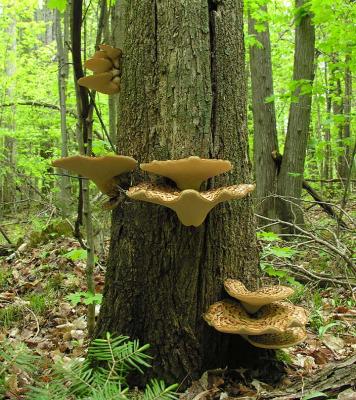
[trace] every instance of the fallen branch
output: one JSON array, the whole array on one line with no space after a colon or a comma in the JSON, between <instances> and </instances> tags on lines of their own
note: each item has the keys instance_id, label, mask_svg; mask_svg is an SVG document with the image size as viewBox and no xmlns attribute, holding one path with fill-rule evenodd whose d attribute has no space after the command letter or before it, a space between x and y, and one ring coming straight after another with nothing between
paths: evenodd
<instances>
[{"instance_id":1,"label":"fallen branch","mask_svg":"<svg viewBox=\"0 0 356 400\"><path fill-rule=\"evenodd\" d=\"M279 219L273 219L257 214L255 214L257 217L270 222L275 222L280 224L283 225L291 227L305 235L315 240L316 242L321 244L340 256L355 273L356 273L356 268L352 260L342 251L330 243L318 237L312 233L306 230L295 224L285 221L283 221Z\"/></svg>"},{"instance_id":2,"label":"fallen branch","mask_svg":"<svg viewBox=\"0 0 356 400\"><path fill-rule=\"evenodd\" d=\"M0 225L0 231L3 236L7 242L11 245L13 244L3 228Z\"/></svg>"},{"instance_id":3,"label":"fallen branch","mask_svg":"<svg viewBox=\"0 0 356 400\"><path fill-rule=\"evenodd\" d=\"M288 273L290 273L293 275L301 276L303 278L307 281L317 281L332 284L336 286L342 286L348 289L353 286L356 286L356 282L349 282L348 277L335 277L331 278L308 270L301 266L296 265L289 263L272 263L274 266L288 269Z\"/></svg>"},{"instance_id":4,"label":"fallen branch","mask_svg":"<svg viewBox=\"0 0 356 400\"><path fill-rule=\"evenodd\" d=\"M302 180L302 186L313 198L316 202L324 211L338 222L338 224L344 228L347 228L347 226L340 216L335 213L335 212L328 202L325 201L306 181L307 180ZM272 158L277 166L277 171L279 171L283 158L282 154L275 150L271 154Z\"/></svg>"},{"instance_id":5,"label":"fallen branch","mask_svg":"<svg viewBox=\"0 0 356 400\"><path fill-rule=\"evenodd\" d=\"M265 399L289 400L296 399L301 399L309 393L316 392L321 392L335 398L337 394L355 385L356 367L356 355L353 356L343 361L327 365L318 372L314 373L311 377L306 377L302 380L290 386L283 391L277 391L265 393L261 393L259 399Z\"/></svg>"}]
</instances>

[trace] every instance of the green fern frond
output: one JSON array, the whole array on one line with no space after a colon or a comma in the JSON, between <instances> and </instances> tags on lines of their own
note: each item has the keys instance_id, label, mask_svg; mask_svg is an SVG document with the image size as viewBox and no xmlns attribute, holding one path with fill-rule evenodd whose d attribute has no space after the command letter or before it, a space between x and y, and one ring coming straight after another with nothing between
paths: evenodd
<instances>
[{"instance_id":1,"label":"green fern frond","mask_svg":"<svg viewBox=\"0 0 356 400\"><path fill-rule=\"evenodd\" d=\"M166 387L164 381L160 380L161 381L154 379L146 386L145 392L142 399L145 400L174 400L178 399L177 395L174 391L177 387L178 385L176 384Z\"/></svg>"},{"instance_id":2,"label":"green fern frond","mask_svg":"<svg viewBox=\"0 0 356 400\"><path fill-rule=\"evenodd\" d=\"M36 368L39 357L33 354L29 348L24 344L16 342L17 343L13 343L8 340L4 340L0 345L0 377L7 373L10 373L12 369L23 371L29 373L33 372Z\"/></svg>"},{"instance_id":3,"label":"green fern frond","mask_svg":"<svg viewBox=\"0 0 356 400\"><path fill-rule=\"evenodd\" d=\"M127 400L129 399L125 396L125 392L126 394L128 390L126 387L124 390L120 384L114 384L110 383L102 387L100 386L93 390L93 391L90 395L90 397L86 397L82 399L85 400Z\"/></svg>"}]
</instances>

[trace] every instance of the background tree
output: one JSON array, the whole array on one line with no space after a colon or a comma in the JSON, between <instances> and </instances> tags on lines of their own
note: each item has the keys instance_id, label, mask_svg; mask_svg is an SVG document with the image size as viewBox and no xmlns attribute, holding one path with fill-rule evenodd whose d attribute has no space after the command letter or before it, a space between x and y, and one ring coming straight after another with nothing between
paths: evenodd
<instances>
[{"instance_id":1,"label":"background tree","mask_svg":"<svg viewBox=\"0 0 356 400\"><path fill-rule=\"evenodd\" d=\"M177 159L194 154L203 157L233 160L235 170L230 174L208 182L207 187L250 181L247 147L246 112L246 98L242 12L242 2L238 0L202 3L198 1L155 2L141 1L121 1L121 31L126 33L116 45L124 49L122 85L119 101L118 148L120 153L135 157L140 162L156 159ZM254 222L250 199L220 205L210 213L204 224L197 228L181 226L172 210L163 207L123 199L113 213L110 251L103 302L97 327L97 336L107 331L125 334L151 344L155 360L153 372L170 381L182 380L188 376L193 378L209 367L237 364L243 360L231 348L232 342L240 339L217 333L203 321L202 315L210 304L223 296L223 279L229 277L241 278L249 287L256 287L258 258L254 230ZM137 171L132 180L132 185L148 178ZM239 351L250 348L243 342Z\"/></svg>"},{"instance_id":2,"label":"background tree","mask_svg":"<svg viewBox=\"0 0 356 400\"><path fill-rule=\"evenodd\" d=\"M253 116L254 154L254 164L255 178L257 183L255 195L257 197L256 212L268 218L276 218L276 198L271 196L276 194L277 190L277 179L278 171L277 166L271 155L273 151L278 151L278 139L276 121L275 102L266 100L274 96L273 85L271 51L267 6L265 1L249 3L248 30L249 35L254 38L253 42L249 45L250 55L251 87ZM266 221L260 221L263 225Z\"/></svg>"}]
</instances>

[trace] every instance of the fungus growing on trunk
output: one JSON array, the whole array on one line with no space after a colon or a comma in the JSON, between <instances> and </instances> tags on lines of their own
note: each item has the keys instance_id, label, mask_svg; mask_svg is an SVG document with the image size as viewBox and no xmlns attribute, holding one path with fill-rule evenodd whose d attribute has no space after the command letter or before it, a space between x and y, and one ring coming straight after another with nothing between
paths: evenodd
<instances>
[{"instance_id":1,"label":"fungus growing on trunk","mask_svg":"<svg viewBox=\"0 0 356 400\"><path fill-rule=\"evenodd\" d=\"M141 169L148 172L167 177L174 181L180 190L190 189L199 190L202 182L210 178L231 170L232 166L231 162L227 160L211 159L202 159L196 156L192 156L187 158L176 160L169 160L159 161L155 160L149 163L144 163L140 165Z\"/></svg>"},{"instance_id":2,"label":"fungus growing on trunk","mask_svg":"<svg viewBox=\"0 0 356 400\"><path fill-rule=\"evenodd\" d=\"M305 340L306 336L307 336L305 328L301 327L294 327L288 329L284 332L275 334L255 335L244 336L245 339L250 342L253 346L268 349L277 349L289 347L293 346Z\"/></svg>"},{"instance_id":3,"label":"fungus growing on trunk","mask_svg":"<svg viewBox=\"0 0 356 400\"><path fill-rule=\"evenodd\" d=\"M287 302L275 301L277 299L284 299L293 293L293 289L282 286L271 286L260 289L254 292L250 292L246 288L240 281L232 279L226 279L224 283L225 288L230 295L240 300L241 303L233 299L227 299L214 303L203 316L206 322L217 330L224 333L239 334L256 347L275 349L292 346L304 340L306 336L305 326L308 320L308 314L305 309Z\"/></svg>"},{"instance_id":4,"label":"fungus growing on trunk","mask_svg":"<svg viewBox=\"0 0 356 400\"><path fill-rule=\"evenodd\" d=\"M209 307L208 311L203 316L206 322L220 332L233 334L248 335L282 334L289 328L294 327L303 327L307 321L307 317L304 309L285 302L277 302L265 306L258 312L256 316L252 316L248 314L241 304L233 300L227 299L215 303Z\"/></svg>"},{"instance_id":5,"label":"fungus growing on trunk","mask_svg":"<svg viewBox=\"0 0 356 400\"><path fill-rule=\"evenodd\" d=\"M97 91L101 93L111 95L119 92L120 82L119 80L114 81L114 76L112 72L105 72L83 77L78 80L78 84Z\"/></svg>"},{"instance_id":6,"label":"fungus growing on trunk","mask_svg":"<svg viewBox=\"0 0 356 400\"><path fill-rule=\"evenodd\" d=\"M279 285L270 286L266 286L262 288L255 291L249 291L241 281L233 279L226 279L224 282L225 289L229 295L239 300L242 304L245 309L250 313L254 313L258 311L262 306L269 304L273 302L285 299L293 294L294 290L290 287Z\"/></svg>"},{"instance_id":7,"label":"fungus growing on trunk","mask_svg":"<svg viewBox=\"0 0 356 400\"><path fill-rule=\"evenodd\" d=\"M255 185L243 184L224 187L201 192L192 189L188 189L181 191L166 187L162 187L146 183L144 183L130 188L127 192L128 197L133 199L162 205L175 211L182 224L188 226L197 226L201 225L212 208L224 201L243 198L249 194L254 189Z\"/></svg>"},{"instance_id":8,"label":"fungus growing on trunk","mask_svg":"<svg viewBox=\"0 0 356 400\"><path fill-rule=\"evenodd\" d=\"M132 170L136 167L137 161L131 157L118 155L98 157L92 157L77 155L78 156L67 157L58 159L52 162L53 166L65 169L69 171L74 172L93 181L99 189L102 192L110 196L115 196L117 193L115 186L115 177Z\"/></svg>"},{"instance_id":9,"label":"fungus growing on trunk","mask_svg":"<svg viewBox=\"0 0 356 400\"><path fill-rule=\"evenodd\" d=\"M120 67L120 59L122 55L121 49L117 49L107 45L99 45L100 51L95 52L92 58L84 62L85 67L94 72L94 75L83 77L78 80L78 84L105 94L111 95L119 92L120 88L120 78L121 74Z\"/></svg>"}]
</instances>

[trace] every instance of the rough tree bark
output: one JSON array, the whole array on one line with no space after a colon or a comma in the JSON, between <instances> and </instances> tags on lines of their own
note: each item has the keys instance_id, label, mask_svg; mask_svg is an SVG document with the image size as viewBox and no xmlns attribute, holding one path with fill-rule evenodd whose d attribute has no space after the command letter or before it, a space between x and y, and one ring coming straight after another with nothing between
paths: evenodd
<instances>
[{"instance_id":1,"label":"rough tree bark","mask_svg":"<svg viewBox=\"0 0 356 400\"><path fill-rule=\"evenodd\" d=\"M315 31L312 21L312 17L308 10L308 6L306 0L296 0L296 8L299 9L296 20L294 65L293 74L293 80L299 83L293 95L296 99L292 101L290 108L287 133L283 160L281 166L278 182L278 193L280 196L277 206L277 210L279 217L282 221L292 221L298 224L303 223L303 214L299 206L299 200L301 196L305 157L309 130L311 107L311 90L314 74ZM310 85L310 91L306 90L307 86ZM286 201L283 197L287 197ZM289 230L285 227L284 230Z\"/></svg>"},{"instance_id":2,"label":"rough tree bark","mask_svg":"<svg viewBox=\"0 0 356 400\"><path fill-rule=\"evenodd\" d=\"M151 204L123 199L113 213L110 250L103 301L96 334L100 335L107 331L131 336L152 345L152 353L155 357L152 373L169 381L189 380L196 377L206 368L241 364L251 347L237 336L218 334L203 321L202 315L210 304L225 296L222 284L225 277L241 278L250 288L256 287L258 258L251 198L223 204L215 208L200 227L185 227L179 223L175 214L169 209ZM250 181L246 125L246 94L241 0L207 1L164 1L137 0L120 2L124 35L121 39L124 53L122 87L119 99L118 148L120 153L132 156L142 162L157 159L175 159L194 155L232 160L234 167L232 173L208 182L207 187ZM136 171L131 178L133 185L148 177ZM240 344L239 351L231 351L231 345Z\"/></svg>"},{"instance_id":3,"label":"rough tree bark","mask_svg":"<svg viewBox=\"0 0 356 400\"><path fill-rule=\"evenodd\" d=\"M264 22L265 31L259 32L255 29L255 21L249 12L248 27L249 34L254 36L256 40L260 43L262 47L255 45L250 47L250 62L252 93L252 103L254 127L254 160L255 176L257 184L255 195L257 199L257 213L270 218L275 218L275 206L276 198L267 196L276 193L277 187L277 170L276 165L271 156L273 151L278 151L278 144L276 124L275 107L274 102L266 102L266 99L274 94L273 86L270 39L268 21ZM267 5L261 5L260 10L267 13Z\"/></svg>"}]
</instances>

